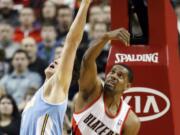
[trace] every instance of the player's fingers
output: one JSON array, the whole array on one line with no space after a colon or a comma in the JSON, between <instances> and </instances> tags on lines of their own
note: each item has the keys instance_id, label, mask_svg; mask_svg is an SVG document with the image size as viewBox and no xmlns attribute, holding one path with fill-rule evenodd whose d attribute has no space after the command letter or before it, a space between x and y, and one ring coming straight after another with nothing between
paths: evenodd
<instances>
[{"instance_id":1,"label":"player's fingers","mask_svg":"<svg viewBox=\"0 0 180 135\"><path fill-rule=\"evenodd\" d=\"M130 42L130 34L126 29L122 28L120 30L126 38L126 40L129 46Z\"/></svg>"},{"instance_id":2,"label":"player's fingers","mask_svg":"<svg viewBox=\"0 0 180 135\"><path fill-rule=\"evenodd\" d=\"M123 34L123 33L120 32L118 37L120 41L121 40L127 47L128 43L128 42L126 38Z\"/></svg>"},{"instance_id":3,"label":"player's fingers","mask_svg":"<svg viewBox=\"0 0 180 135\"><path fill-rule=\"evenodd\" d=\"M129 41L130 37L128 33L129 32L123 31L121 33L126 41L127 43L128 45L129 43Z\"/></svg>"},{"instance_id":4,"label":"player's fingers","mask_svg":"<svg viewBox=\"0 0 180 135\"><path fill-rule=\"evenodd\" d=\"M123 42L124 42L127 47L129 43L129 37L127 33L121 31L119 35L123 40Z\"/></svg>"}]
</instances>

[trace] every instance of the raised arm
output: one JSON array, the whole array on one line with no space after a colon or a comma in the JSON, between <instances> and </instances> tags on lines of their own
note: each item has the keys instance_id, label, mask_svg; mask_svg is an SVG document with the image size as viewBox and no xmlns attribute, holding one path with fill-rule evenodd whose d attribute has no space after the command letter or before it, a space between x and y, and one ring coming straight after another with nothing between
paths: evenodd
<instances>
[{"instance_id":1,"label":"raised arm","mask_svg":"<svg viewBox=\"0 0 180 135\"><path fill-rule=\"evenodd\" d=\"M73 23L72 24L68 33L65 41L63 50L60 58L54 63L57 63L58 61L58 66L55 73L51 79L47 81L47 82L45 85L45 89L44 96L46 100L55 103L59 103L57 102L63 101L64 97L67 97L68 92L72 77L72 73L73 69L74 61L77 49L82 39L84 28L86 21L88 9L91 2L91 0L82 0L80 8Z\"/></svg>"},{"instance_id":2,"label":"raised arm","mask_svg":"<svg viewBox=\"0 0 180 135\"><path fill-rule=\"evenodd\" d=\"M101 82L97 75L97 71L96 60L97 58L100 54L104 46L111 40L120 40L128 46L129 44L130 35L129 35L128 31L123 28L121 28L105 33L103 36L92 43L91 46L86 52L83 58L83 60L81 66L80 77L79 84L80 88L80 92L83 92L84 94L88 94L92 92L92 90L94 90L97 85L101 83Z\"/></svg>"},{"instance_id":3,"label":"raised arm","mask_svg":"<svg viewBox=\"0 0 180 135\"><path fill-rule=\"evenodd\" d=\"M90 4L90 0L82 0L80 8L76 17L67 35L64 45L63 51L60 59L61 59L60 65L58 70L57 72L58 80L57 78L57 83L61 85L65 91L66 92L68 92L70 84L72 78L72 74L74 62L75 57L77 49L82 39L83 35L84 28L86 21L88 9Z\"/></svg>"}]
</instances>

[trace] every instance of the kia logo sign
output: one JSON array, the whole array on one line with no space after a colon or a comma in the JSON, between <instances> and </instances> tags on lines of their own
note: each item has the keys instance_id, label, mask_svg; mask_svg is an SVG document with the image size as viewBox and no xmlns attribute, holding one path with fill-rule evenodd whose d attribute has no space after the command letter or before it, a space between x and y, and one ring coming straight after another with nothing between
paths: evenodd
<instances>
[{"instance_id":1,"label":"kia logo sign","mask_svg":"<svg viewBox=\"0 0 180 135\"><path fill-rule=\"evenodd\" d=\"M168 97L166 95L159 91L153 89L141 87L133 87L124 92L124 100L128 103L134 107L134 110L138 115L141 122L149 121L157 119L163 116L169 111L170 107L170 101Z\"/></svg>"}]
</instances>

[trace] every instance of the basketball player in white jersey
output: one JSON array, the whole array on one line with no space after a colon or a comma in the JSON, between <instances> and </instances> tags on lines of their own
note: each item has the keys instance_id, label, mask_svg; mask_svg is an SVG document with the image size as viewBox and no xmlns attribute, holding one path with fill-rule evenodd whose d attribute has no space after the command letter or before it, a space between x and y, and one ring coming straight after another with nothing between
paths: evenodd
<instances>
[{"instance_id":1,"label":"basketball player in white jersey","mask_svg":"<svg viewBox=\"0 0 180 135\"><path fill-rule=\"evenodd\" d=\"M67 35L64 45L63 51L61 57L55 60L49 65L45 71L46 77L45 83L43 85L38 91L32 99L27 105L23 113L23 115L20 134L23 135L62 135L63 126L62 128L65 112L66 112L68 96L68 92L72 76L72 73L76 51L79 45L83 35L83 32L86 21L87 13L90 4L90 0L82 0L80 8L76 17Z\"/></svg>"},{"instance_id":2,"label":"basketball player in white jersey","mask_svg":"<svg viewBox=\"0 0 180 135\"><path fill-rule=\"evenodd\" d=\"M83 58L81 66L79 85L79 92L76 97L73 118L72 122L73 126L73 135L137 135L140 127L140 123L138 118L135 114L130 108L128 104L123 101L122 96L124 91L129 88L132 80L132 72L127 66L123 65L114 65L110 71L107 75L103 86L102 81L98 76L97 73L96 58L100 55L101 51L106 44L111 40L120 40L128 46L130 37L128 31L123 28L121 28L110 32L108 32L99 39L92 43L91 47L87 50Z\"/></svg>"}]
</instances>

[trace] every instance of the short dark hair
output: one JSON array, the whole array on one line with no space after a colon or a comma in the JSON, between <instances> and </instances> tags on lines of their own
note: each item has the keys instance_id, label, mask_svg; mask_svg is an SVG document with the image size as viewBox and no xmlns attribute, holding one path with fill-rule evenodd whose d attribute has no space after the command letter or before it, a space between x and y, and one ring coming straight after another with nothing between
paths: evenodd
<instances>
[{"instance_id":1,"label":"short dark hair","mask_svg":"<svg viewBox=\"0 0 180 135\"><path fill-rule=\"evenodd\" d=\"M19 49L15 51L13 55L12 59L14 59L15 55L19 53L24 53L27 59L29 60L29 57L26 51L22 49Z\"/></svg>"},{"instance_id":2,"label":"short dark hair","mask_svg":"<svg viewBox=\"0 0 180 135\"><path fill-rule=\"evenodd\" d=\"M128 80L131 84L132 83L134 78L132 69L128 66L124 64L118 63L119 64L115 64L114 66L119 65L127 69L128 71Z\"/></svg>"}]
</instances>

